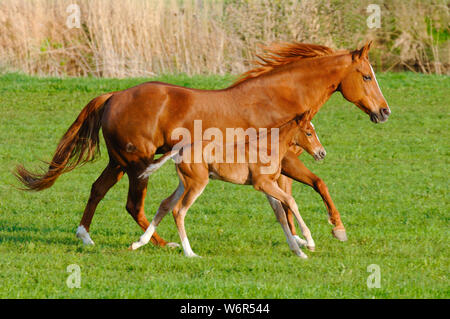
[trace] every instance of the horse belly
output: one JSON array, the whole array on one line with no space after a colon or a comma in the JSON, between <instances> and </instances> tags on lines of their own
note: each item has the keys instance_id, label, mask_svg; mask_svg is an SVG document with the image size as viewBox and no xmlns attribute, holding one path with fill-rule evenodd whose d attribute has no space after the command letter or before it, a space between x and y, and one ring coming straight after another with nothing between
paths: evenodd
<instances>
[{"instance_id":1,"label":"horse belly","mask_svg":"<svg viewBox=\"0 0 450 319\"><path fill-rule=\"evenodd\" d=\"M209 174L210 178L241 185L246 185L251 184L250 172L247 164L232 163L214 163L210 165L210 172Z\"/></svg>"}]
</instances>

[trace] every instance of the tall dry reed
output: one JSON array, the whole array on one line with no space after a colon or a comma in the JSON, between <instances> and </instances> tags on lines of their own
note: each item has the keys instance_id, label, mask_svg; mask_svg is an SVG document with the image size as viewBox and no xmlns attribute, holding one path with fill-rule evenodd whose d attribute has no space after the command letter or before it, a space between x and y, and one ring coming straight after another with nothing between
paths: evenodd
<instances>
[{"instance_id":1,"label":"tall dry reed","mask_svg":"<svg viewBox=\"0 0 450 319\"><path fill-rule=\"evenodd\" d=\"M375 47L370 54L378 70L407 69L420 72L449 74L450 67L449 44L449 9L447 0L410 1L396 0L375 1L297 0L272 1L254 0L50 0L0 0L0 70L17 70L36 75L118 77L149 76L159 73L216 74L239 73L247 69L259 45L277 41L298 41L324 44L336 48L355 48L366 40L375 40ZM381 28L370 29L366 22L368 15L366 9L369 3L379 3L381 10ZM66 22L70 13L66 11L71 3L79 4L81 28L69 28Z\"/></svg>"}]
</instances>

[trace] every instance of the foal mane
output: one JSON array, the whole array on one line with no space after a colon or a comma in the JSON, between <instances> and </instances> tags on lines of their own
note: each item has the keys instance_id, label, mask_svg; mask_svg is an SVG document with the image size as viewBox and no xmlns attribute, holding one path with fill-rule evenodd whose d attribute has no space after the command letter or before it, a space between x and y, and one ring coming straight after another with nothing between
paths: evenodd
<instances>
[{"instance_id":1,"label":"foal mane","mask_svg":"<svg viewBox=\"0 0 450 319\"><path fill-rule=\"evenodd\" d=\"M328 47L320 45L294 42L286 42L284 43L276 43L269 46L263 46L265 52L261 54L257 54L256 57L260 59L252 62L258 66L242 74L230 87L233 87L249 79L258 77L284 65L303 59L331 55L336 52Z\"/></svg>"}]
</instances>

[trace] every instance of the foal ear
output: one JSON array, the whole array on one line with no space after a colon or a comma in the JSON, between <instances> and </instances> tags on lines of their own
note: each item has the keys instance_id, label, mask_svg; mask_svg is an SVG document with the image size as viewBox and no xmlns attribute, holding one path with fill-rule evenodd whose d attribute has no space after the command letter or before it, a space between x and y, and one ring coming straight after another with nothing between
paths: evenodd
<instances>
[{"instance_id":1,"label":"foal ear","mask_svg":"<svg viewBox=\"0 0 450 319\"><path fill-rule=\"evenodd\" d=\"M311 114L311 110L307 110L309 111L306 111L296 117L296 120L297 124L307 122L309 119Z\"/></svg>"}]
</instances>

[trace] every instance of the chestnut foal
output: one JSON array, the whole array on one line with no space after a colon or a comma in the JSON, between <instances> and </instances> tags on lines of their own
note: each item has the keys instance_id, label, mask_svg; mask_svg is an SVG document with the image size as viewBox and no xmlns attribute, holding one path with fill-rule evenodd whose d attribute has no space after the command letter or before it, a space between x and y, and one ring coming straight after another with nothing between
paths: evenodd
<instances>
[{"instance_id":1,"label":"chestnut foal","mask_svg":"<svg viewBox=\"0 0 450 319\"><path fill-rule=\"evenodd\" d=\"M277 181L281 173L281 161L291 147L295 145L303 148L317 160L322 159L326 153L318 138L310 121L308 111L300 115L290 120L279 127L278 142L269 146L267 140L261 145L261 141L270 137L273 143L271 132L264 136L258 136L258 152L262 145L267 145L266 154L277 154L264 164L260 157L254 163L249 161L250 143L245 143L241 146L245 148L245 162L221 163L217 161L206 161L204 155L201 161L196 163L184 161L183 153L190 152L189 156L194 156L195 145L191 144L186 148L169 152L152 164L141 174L140 178L146 178L165 163L169 158L174 158L177 163L176 167L180 182L174 193L162 202L155 216L147 229L138 242L133 243L129 249L135 250L149 242L162 218L172 209L184 252L187 257L198 257L191 249L184 225L184 218L189 208L203 191L211 178L242 185L252 185L256 189L266 194L286 236L290 248L298 257L308 258L298 245L305 244L310 250L314 250L315 244L310 231L301 216L294 198L279 187ZM306 240L295 239L289 228L282 204L289 208L293 213ZM202 147L202 153L209 144L215 142L198 142ZM233 157L239 146L235 144L230 146L233 148ZM270 165L271 171L267 173Z\"/></svg>"}]
</instances>

